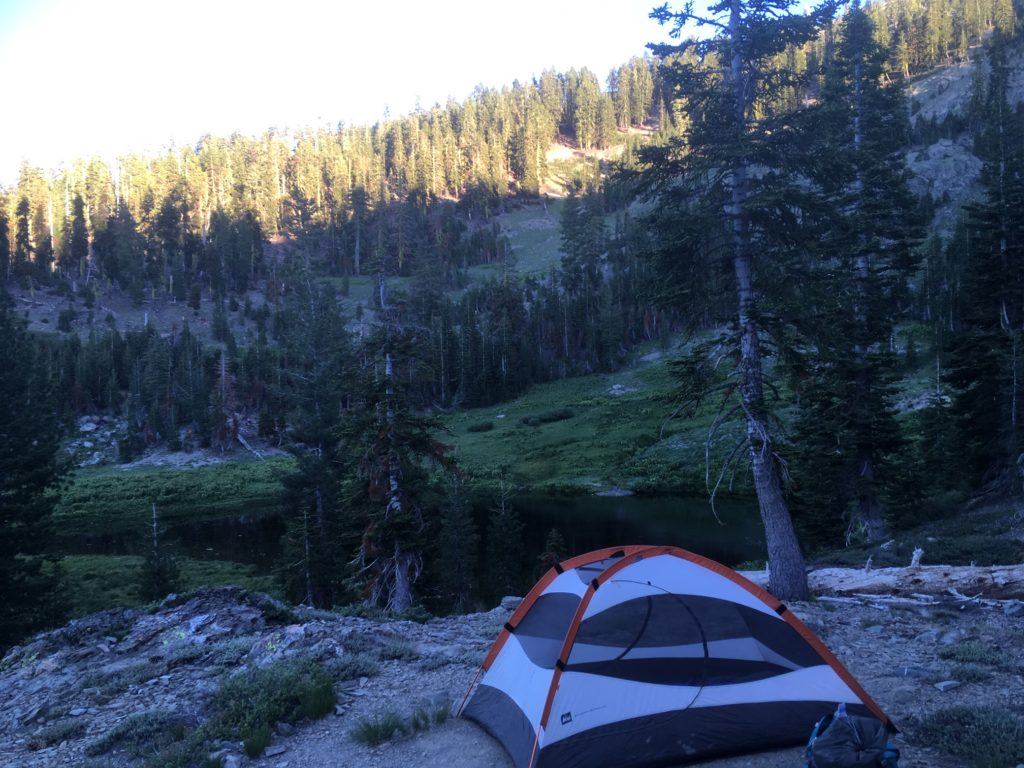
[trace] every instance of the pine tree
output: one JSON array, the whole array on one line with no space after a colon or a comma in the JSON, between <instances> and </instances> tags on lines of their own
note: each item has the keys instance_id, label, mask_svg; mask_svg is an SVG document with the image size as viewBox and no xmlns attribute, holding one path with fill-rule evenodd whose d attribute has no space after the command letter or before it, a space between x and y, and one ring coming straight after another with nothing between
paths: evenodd
<instances>
[{"instance_id":1,"label":"pine tree","mask_svg":"<svg viewBox=\"0 0 1024 768\"><path fill-rule=\"evenodd\" d=\"M69 244L67 251L67 259L60 265L65 277L70 276L73 272L84 273L89 247L88 233L85 218L85 204L80 194L76 195L73 202Z\"/></svg>"},{"instance_id":2,"label":"pine tree","mask_svg":"<svg viewBox=\"0 0 1024 768\"><path fill-rule=\"evenodd\" d=\"M0 530L0 643L0 649L8 647L35 630L52 625L60 619L63 610L58 591L60 573L58 563L52 555L50 519L56 497L53 492L60 476L58 461L59 434L54 405L49 395L41 352L32 342L6 293L0 288L0 359L18 363L0 366Z\"/></svg>"},{"instance_id":3,"label":"pine tree","mask_svg":"<svg viewBox=\"0 0 1024 768\"><path fill-rule=\"evenodd\" d=\"M285 477L283 505L289 533L283 560L283 575L289 594L307 604L326 608L343 600L350 558L345 538L349 512L341 499L342 464L338 455L344 411L352 395L353 357L347 330L332 291L315 285L309 275L299 275L285 309L286 329L283 335L283 386L276 396L289 403L289 450L297 459L296 471Z\"/></svg>"},{"instance_id":4,"label":"pine tree","mask_svg":"<svg viewBox=\"0 0 1024 768\"><path fill-rule=\"evenodd\" d=\"M644 154L651 167L645 177L659 193L659 219L665 236L683 249L662 273L663 281L679 285L731 267L736 326L723 343L739 362L725 390L724 414L741 413L745 422L745 441L767 542L771 591L782 599L800 599L808 596L804 560L782 489L783 468L772 426L772 407L766 396L764 358L772 346L785 343L784 329L772 323L764 311L769 304L776 312L792 310L800 304L791 297L798 265L816 236L807 217L816 203L800 185L803 136L793 114L773 107L786 90L799 81L800 74L787 67L777 53L813 40L835 9L830 2L804 15L792 12L793 0L723 0L708 7L706 16L689 6L676 13L664 5L651 14L677 36L690 25L712 29L712 34L690 39L678 45L651 46L665 62L661 75L691 117L686 136ZM771 168L769 173L755 172L755 166Z\"/></svg>"},{"instance_id":5,"label":"pine tree","mask_svg":"<svg viewBox=\"0 0 1024 768\"><path fill-rule=\"evenodd\" d=\"M179 578L179 572L176 560L168 549L165 539L165 534L160 525L156 504L154 502L151 506L151 514L146 533L147 544L140 576L140 596L147 602L160 600L176 590Z\"/></svg>"},{"instance_id":6,"label":"pine tree","mask_svg":"<svg viewBox=\"0 0 1024 768\"><path fill-rule=\"evenodd\" d=\"M1021 388L1024 324L1024 218L1019 214L1024 208L1024 114L1011 109L1008 102L1009 71L1005 38L996 32L990 48L990 73L977 152L984 162L980 179L985 199L968 209L966 255L961 299L963 328L953 342L947 379L954 391L952 414L960 433L961 465L971 483L1008 483L1016 473L1015 466L1022 449Z\"/></svg>"},{"instance_id":7,"label":"pine tree","mask_svg":"<svg viewBox=\"0 0 1024 768\"><path fill-rule=\"evenodd\" d=\"M454 472L448 482L446 498L442 507L437 544L438 572L438 585L443 605L457 614L471 610L476 582L476 569L479 556L479 536L463 479Z\"/></svg>"},{"instance_id":8,"label":"pine tree","mask_svg":"<svg viewBox=\"0 0 1024 768\"><path fill-rule=\"evenodd\" d=\"M543 551L538 559L540 564L541 574L552 568L566 558L566 546L561 532L556 528L551 528L546 536Z\"/></svg>"},{"instance_id":9,"label":"pine tree","mask_svg":"<svg viewBox=\"0 0 1024 768\"><path fill-rule=\"evenodd\" d=\"M31 268L33 251L32 244L30 218L31 207L28 198L23 196L19 201L16 210L15 248L12 263L12 272L19 277L27 275Z\"/></svg>"},{"instance_id":10,"label":"pine tree","mask_svg":"<svg viewBox=\"0 0 1024 768\"><path fill-rule=\"evenodd\" d=\"M6 206L6 201L0 196L0 285L10 277L12 255L11 250L9 224Z\"/></svg>"},{"instance_id":11,"label":"pine tree","mask_svg":"<svg viewBox=\"0 0 1024 768\"><path fill-rule=\"evenodd\" d=\"M801 410L797 421L799 516L820 519L816 541L835 545L856 538L878 543L889 535L884 502L896 494L898 456L904 447L892 400L892 387L900 364L888 347L903 301L904 287L917 266L913 253L915 242L915 201L908 188L905 155L908 133L902 94L897 85L882 85L886 51L876 43L872 21L856 1L843 21L826 78L820 114L815 115L820 159L819 179L833 210L832 226L823 236L824 273L817 313L830 321L815 323L813 351L799 386Z\"/></svg>"},{"instance_id":12,"label":"pine tree","mask_svg":"<svg viewBox=\"0 0 1024 768\"><path fill-rule=\"evenodd\" d=\"M430 470L437 467L447 471L453 467L447 447L436 439L437 420L414 412L409 384L418 361L417 351L422 348L414 333L402 324L398 306L390 302L384 270L379 274L377 297L379 321L360 351L362 363L359 398L364 405L345 422L340 452L347 464L346 500L356 517L360 541L356 558L357 570L354 580L368 604L394 611L408 610L415 602L415 585L421 575L430 510L426 497Z\"/></svg>"},{"instance_id":13,"label":"pine tree","mask_svg":"<svg viewBox=\"0 0 1024 768\"><path fill-rule=\"evenodd\" d=\"M514 489L506 474L502 473L491 512L487 530L486 570L487 584L492 598L499 599L505 596L521 594L523 586L523 525L513 503Z\"/></svg>"}]
</instances>

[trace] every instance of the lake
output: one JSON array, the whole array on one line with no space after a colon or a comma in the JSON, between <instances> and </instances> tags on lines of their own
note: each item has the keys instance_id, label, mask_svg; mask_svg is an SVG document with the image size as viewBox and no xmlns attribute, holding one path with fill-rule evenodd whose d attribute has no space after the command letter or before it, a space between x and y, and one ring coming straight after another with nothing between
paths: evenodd
<instances>
[{"instance_id":1,"label":"lake","mask_svg":"<svg viewBox=\"0 0 1024 768\"><path fill-rule=\"evenodd\" d=\"M676 545L732 566L765 557L763 532L754 499L722 500L717 505L720 522L716 520L705 498L674 496L629 496L617 497L522 495L512 501L524 524L524 548L529 566L536 562L549 531L555 527L564 539L569 556L605 547L633 544ZM285 523L276 513L256 516L224 518L171 526L166 530L166 541L179 555L206 560L225 560L254 565L259 573L271 573L280 554ZM65 541L68 554L140 554L145 543L139 534L74 536ZM477 501L475 513L482 530L487 524L489 502Z\"/></svg>"}]
</instances>

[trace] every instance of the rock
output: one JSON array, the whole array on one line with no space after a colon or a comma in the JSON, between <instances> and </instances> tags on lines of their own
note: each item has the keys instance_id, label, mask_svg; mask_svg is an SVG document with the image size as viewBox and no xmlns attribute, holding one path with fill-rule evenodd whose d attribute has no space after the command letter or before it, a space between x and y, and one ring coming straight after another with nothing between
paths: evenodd
<instances>
[{"instance_id":1,"label":"rock","mask_svg":"<svg viewBox=\"0 0 1024 768\"><path fill-rule=\"evenodd\" d=\"M882 625L875 625L868 627L865 631L870 634L876 635L880 635L886 628Z\"/></svg>"},{"instance_id":2,"label":"rock","mask_svg":"<svg viewBox=\"0 0 1024 768\"><path fill-rule=\"evenodd\" d=\"M1013 617L1024 616L1024 601L1015 600L1011 600L1004 603L1003 608L1004 616Z\"/></svg>"},{"instance_id":3,"label":"rock","mask_svg":"<svg viewBox=\"0 0 1024 768\"><path fill-rule=\"evenodd\" d=\"M961 629L953 629L944 633L938 638L938 642L942 645L951 646L967 638L967 633Z\"/></svg>"},{"instance_id":4,"label":"rock","mask_svg":"<svg viewBox=\"0 0 1024 768\"><path fill-rule=\"evenodd\" d=\"M500 605L502 609L510 612L515 611L523 601L523 597L513 596L507 596L502 598Z\"/></svg>"},{"instance_id":5,"label":"rock","mask_svg":"<svg viewBox=\"0 0 1024 768\"><path fill-rule=\"evenodd\" d=\"M267 747L264 754L268 757L272 757L280 755L287 751L287 747L283 745L278 744Z\"/></svg>"},{"instance_id":6,"label":"rock","mask_svg":"<svg viewBox=\"0 0 1024 768\"><path fill-rule=\"evenodd\" d=\"M22 723L27 725L41 718L45 718L49 708L47 702L31 707L28 711L21 719Z\"/></svg>"},{"instance_id":7,"label":"rock","mask_svg":"<svg viewBox=\"0 0 1024 768\"><path fill-rule=\"evenodd\" d=\"M241 768L242 762L241 756L237 754L228 754L223 759L222 768Z\"/></svg>"},{"instance_id":8,"label":"rock","mask_svg":"<svg viewBox=\"0 0 1024 768\"><path fill-rule=\"evenodd\" d=\"M634 495L633 491L621 488L618 486L614 486L610 489L598 492L594 495L601 497L626 497Z\"/></svg>"},{"instance_id":9,"label":"rock","mask_svg":"<svg viewBox=\"0 0 1024 768\"><path fill-rule=\"evenodd\" d=\"M290 736L295 732L295 728L290 724L286 722L279 722L275 727L278 733L285 736Z\"/></svg>"},{"instance_id":10,"label":"rock","mask_svg":"<svg viewBox=\"0 0 1024 768\"><path fill-rule=\"evenodd\" d=\"M69 715L75 717L79 717L86 714L88 710L82 707L76 707L69 710Z\"/></svg>"},{"instance_id":11,"label":"rock","mask_svg":"<svg viewBox=\"0 0 1024 768\"><path fill-rule=\"evenodd\" d=\"M952 680L946 680L934 684L935 688L942 692L946 692L957 688L962 684L958 681Z\"/></svg>"},{"instance_id":12,"label":"rock","mask_svg":"<svg viewBox=\"0 0 1024 768\"><path fill-rule=\"evenodd\" d=\"M925 668L909 666L898 667L896 671L896 677L919 679L924 679L934 674L933 672Z\"/></svg>"},{"instance_id":13,"label":"rock","mask_svg":"<svg viewBox=\"0 0 1024 768\"><path fill-rule=\"evenodd\" d=\"M86 421L79 424L79 429L81 432L90 433L95 431L99 426L95 423L90 421Z\"/></svg>"}]
</instances>

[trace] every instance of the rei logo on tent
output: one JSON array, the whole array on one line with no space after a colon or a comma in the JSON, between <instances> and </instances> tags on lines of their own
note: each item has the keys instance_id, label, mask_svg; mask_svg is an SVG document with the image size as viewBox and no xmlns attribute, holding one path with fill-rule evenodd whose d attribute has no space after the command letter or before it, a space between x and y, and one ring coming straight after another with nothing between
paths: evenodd
<instances>
[{"instance_id":1,"label":"rei logo on tent","mask_svg":"<svg viewBox=\"0 0 1024 768\"><path fill-rule=\"evenodd\" d=\"M874 718L895 731L890 720L818 638L774 597L725 566L677 548L632 546L602 550L567 560L549 571L522 602L494 643L461 708L461 715L477 722L502 743L518 768L619 768L669 764L804 743L816 722L843 702L851 713ZM572 712L588 712L574 720Z\"/></svg>"}]
</instances>

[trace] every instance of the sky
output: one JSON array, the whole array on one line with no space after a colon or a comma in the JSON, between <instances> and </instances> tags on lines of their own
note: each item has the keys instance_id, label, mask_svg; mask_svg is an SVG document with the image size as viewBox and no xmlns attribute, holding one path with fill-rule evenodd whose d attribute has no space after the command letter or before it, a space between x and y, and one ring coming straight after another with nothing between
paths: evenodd
<instances>
[{"instance_id":1,"label":"sky","mask_svg":"<svg viewBox=\"0 0 1024 768\"><path fill-rule=\"evenodd\" d=\"M259 133L270 127L284 129L326 124L374 122L388 111L394 115L468 96L476 85L499 86L528 80L550 66L560 69L588 66L603 80L611 68L644 51L645 43L666 38L665 31L647 16L656 0L503 0L363 0L247 0L0 0L0 65L5 91L0 117L0 186L14 182L22 159L51 170L74 158L97 155L108 159L126 152L150 152L195 143L203 134Z\"/></svg>"}]
</instances>

